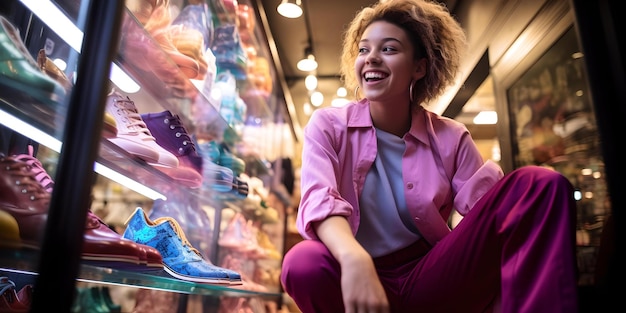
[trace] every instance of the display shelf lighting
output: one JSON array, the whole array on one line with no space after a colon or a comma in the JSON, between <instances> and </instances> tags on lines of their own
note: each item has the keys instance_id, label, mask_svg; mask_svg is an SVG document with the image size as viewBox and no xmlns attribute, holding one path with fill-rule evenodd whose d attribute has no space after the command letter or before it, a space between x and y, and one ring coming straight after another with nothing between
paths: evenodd
<instances>
[{"instance_id":1,"label":"display shelf lighting","mask_svg":"<svg viewBox=\"0 0 626 313\"><path fill-rule=\"evenodd\" d=\"M21 0L22 3L30 10L44 23L49 27L72 48L79 53L81 53L84 34L55 4L48 0ZM114 63L111 63L110 80L123 91L129 93L134 93L140 91L140 86L127 74Z\"/></svg>"},{"instance_id":2,"label":"display shelf lighting","mask_svg":"<svg viewBox=\"0 0 626 313\"><path fill-rule=\"evenodd\" d=\"M10 114L0 109L0 120L3 125L44 146L55 152L60 153L62 146L62 142L49 134ZM94 171L101 175L106 177L144 196L153 200L160 199L167 199L164 195L136 181L97 162L94 162Z\"/></svg>"}]
</instances>

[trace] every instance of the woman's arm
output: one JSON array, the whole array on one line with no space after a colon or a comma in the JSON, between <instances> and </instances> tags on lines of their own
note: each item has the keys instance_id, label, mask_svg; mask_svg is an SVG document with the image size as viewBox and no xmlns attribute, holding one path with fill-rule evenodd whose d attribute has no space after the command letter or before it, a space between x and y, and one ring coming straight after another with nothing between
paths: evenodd
<instances>
[{"instance_id":1,"label":"woman's arm","mask_svg":"<svg viewBox=\"0 0 626 313\"><path fill-rule=\"evenodd\" d=\"M346 309L345 313L370 312L389 312L387 297L376 272L372 258L367 252L356 240L345 217L341 216L331 216L313 225L319 239L324 243L331 253L340 264L341 270L341 284L344 304Z\"/></svg>"}]
</instances>

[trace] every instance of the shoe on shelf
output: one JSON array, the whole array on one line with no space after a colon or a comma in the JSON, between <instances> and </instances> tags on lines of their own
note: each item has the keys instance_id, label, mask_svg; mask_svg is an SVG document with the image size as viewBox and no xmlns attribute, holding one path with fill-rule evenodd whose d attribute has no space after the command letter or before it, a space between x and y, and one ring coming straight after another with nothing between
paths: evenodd
<instances>
[{"instance_id":1,"label":"shoe on shelf","mask_svg":"<svg viewBox=\"0 0 626 313\"><path fill-rule=\"evenodd\" d=\"M135 304L131 312L134 313L144 313L167 312L179 312L179 303L181 299L181 294L175 292L171 292L155 289L151 289L139 288L135 294Z\"/></svg>"},{"instance_id":2,"label":"shoe on shelf","mask_svg":"<svg viewBox=\"0 0 626 313\"><path fill-rule=\"evenodd\" d=\"M155 75L157 78L149 79L144 87L154 92L157 97L171 97L195 99L198 90L181 69L172 59L175 57L183 67L185 62L191 61L190 66L198 66L193 60L182 54L173 52L170 54L165 53L158 42L142 28L137 25L136 22L125 19L122 31L122 36L120 44L122 48L121 63L139 73L138 75Z\"/></svg>"},{"instance_id":3,"label":"shoe on shelf","mask_svg":"<svg viewBox=\"0 0 626 313\"><path fill-rule=\"evenodd\" d=\"M134 103L129 97L125 96L114 90L108 96L106 107L106 111L114 117L117 127L117 136L108 140L112 142L129 153L149 163L171 168L175 168L179 166L179 162L175 155L167 151L157 143L138 111Z\"/></svg>"},{"instance_id":4,"label":"shoe on shelf","mask_svg":"<svg viewBox=\"0 0 626 313\"><path fill-rule=\"evenodd\" d=\"M0 312L15 313L25 313L29 312L30 307L25 304L21 302L16 291L16 287L14 282L7 277L3 276L4 277L0 277Z\"/></svg>"},{"instance_id":5,"label":"shoe on shelf","mask_svg":"<svg viewBox=\"0 0 626 313\"><path fill-rule=\"evenodd\" d=\"M145 269L148 265L148 249L154 250L154 248L145 246L126 239L108 227L103 221L89 210L86 222L84 239L81 258L95 265L127 269ZM150 260L152 267L157 266L157 269L163 269L162 263L157 260Z\"/></svg>"},{"instance_id":6,"label":"shoe on shelf","mask_svg":"<svg viewBox=\"0 0 626 313\"><path fill-rule=\"evenodd\" d=\"M107 313L111 312L107 305L103 302L98 291L96 287L76 287L76 295L74 298L74 302L72 306L70 311L73 313L91 312L92 313Z\"/></svg>"},{"instance_id":7,"label":"shoe on shelf","mask_svg":"<svg viewBox=\"0 0 626 313\"><path fill-rule=\"evenodd\" d=\"M9 213L17 222L19 228L22 247L36 249L39 247L45 229L47 218L47 214L50 201L50 193L45 190L36 178L36 174L31 170L32 166L16 157L6 157L0 153L0 210Z\"/></svg>"},{"instance_id":8,"label":"shoe on shelf","mask_svg":"<svg viewBox=\"0 0 626 313\"><path fill-rule=\"evenodd\" d=\"M108 113L110 112L105 112L104 115L104 120L102 134L103 137L109 139L117 137L117 124L115 119L112 114Z\"/></svg>"},{"instance_id":9,"label":"shoe on shelf","mask_svg":"<svg viewBox=\"0 0 626 313\"><path fill-rule=\"evenodd\" d=\"M168 200L156 199L148 216L149 219L154 221L158 218L165 217L169 217L177 221L190 244L199 251L201 255L210 255L211 250L212 226L211 220L204 210L198 206L198 199L179 192L168 193Z\"/></svg>"},{"instance_id":10,"label":"shoe on shelf","mask_svg":"<svg viewBox=\"0 0 626 313\"><path fill-rule=\"evenodd\" d=\"M197 188L201 186L203 181L202 172L202 158L197 152L196 147L187 130L180 119L178 115L174 115L168 110L162 112L142 114L141 117L158 144L178 158L179 164L177 168L164 169L158 168L171 177L191 188Z\"/></svg>"},{"instance_id":11,"label":"shoe on shelf","mask_svg":"<svg viewBox=\"0 0 626 313\"><path fill-rule=\"evenodd\" d=\"M142 24L147 23L150 17L155 9L160 6L166 6L169 4L169 0L126 0L125 4L128 9L138 21Z\"/></svg>"},{"instance_id":12,"label":"shoe on shelf","mask_svg":"<svg viewBox=\"0 0 626 313\"><path fill-rule=\"evenodd\" d=\"M247 197L249 193L249 187L247 182L238 177L236 177L234 181L236 186L236 193L239 197L243 198L247 198Z\"/></svg>"},{"instance_id":13,"label":"shoe on shelf","mask_svg":"<svg viewBox=\"0 0 626 313\"><path fill-rule=\"evenodd\" d=\"M37 55L37 63L42 72L52 78L65 88L66 92L69 94L73 86L73 84L63 71L46 55L45 49L40 49Z\"/></svg>"},{"instance_id":14,"label":"shoe on shelf","mask_svg":"<svg viewBox=\"0 0 626 313\"><path fill-rule=\"evenodd\" d=\"M26 307L30 307L32 302L34 289L34 285L32 284L24 284L21 289L17 291L17 296L20 302L22 302Z\"/></svg>"},{"instance_id":15,"label":"shoe on shelf","mask_svg":"<svg viewBox=\"0 0 626 313\"><path fill-rule=\"evenodd\" d=\"M186 5L171 23L171 25L182 25L188 28L197 30L203 37L203 50L210 49L213 38L214 29L213 14L206 3L193 4L191 3Z\"/></svg>"},{"instance_id":16,"label":"shoe on shelf","mask_svg":"<svg viewBox=\"0 0 626 313\"><path fill-rule=\"evenodd\" d=\"M0 248L8 248L13 249L21 247L21 242L19 230L19 226L15 218L9 213L0 209Z\"/></svg>"},{"instance_id":17,"label":"shoe on shelf","mask_svg":"<svg viewBox=\"0 0 626 313\"><path fill-rule=\"evenodd\" d=\"M152 13L148 21L145 25L145 29L149 32L162 49L179 68L182 73L188 78L193 79L197 77L200 69L198 62L194 59L180 52L174 45L169 28L171 21L171 15L168 6L158 6Z\"/></svg>"},{"instance_id":18,"label":"shoe on shelf","mask_svg":"<svg viewBox=\"0 0 626 313\"><path fill-rule=\"evenodd\" d=\"M8 87L19 92L31 95L38 100L51 105L56 105L65 98L67 90L53 79L44 74L38 67L37 63L30 54L21 39L18 31L13 24L4 17L0 15L0 85Z\"/></svg>"},{"instance_id":19,"label":"shoe on shelf","mask_svg":"<svg viewBox=\"0 0 626 313\"><path fill-rule=\"evenodd\" d=\"M161 217L151 221L142 208L137 208L125 223L127 227L123 235L127 239L156 248L161 254L163 258L164 268L167 273L178 279L199 283L218 284L239 284L241 280L240 274L236 272L216 266L204 259L197 249L192 246L187 239L181 227L176 220L170 217Z\"/></svg>"},{"instance_id":20,"label":"shoe on shelf","mask_svg":"<svg viewBox=\"0 0 626 313\"><path fill-rule=\"evenodd\" d=\"M122 309L121 305L114 302L111 296L109 287L107 286L104 286L97 288L99 292L101 301L102 301L109 310L110 313L121 313Z\"/></svg>"},{"instance_id":21,"label":"shoe on shelf","mask_svg":"<svg viewBox=\"0 0 626 313\"><path fill-rule=\"evenodd\" d=\"M205 50L204 45L203 34L198 30L180 24L178 25L169 25L168 30L172 43L177 50L184 55L189 57L198 63L198 74L192 79L200 80L204 80L207 73L209 64L206 61L204 53Z\"/></svg>"},{"instance_id":22,"label":"shoe on shelf","mask_svg":"<svg viewBox=\"0 0 626 313\"><path fill-rule=\"evenodd\" d=\"M248 254L252 254L258 246L256 242L256 238L253 238L253 233L248 222L241 213L237 212L228 223L218 240L218 244L222 247L233 251ZM230 203L226 204L230 206Z\"/></svg>"},{"instance_id":23,"label":"shoe on shelf","mask_svg":"<svg viewBox=\"0 0 626 313\"><path fill-rule=\"evenodd\" d=\"M233 171L230 169L213 162L212 150L214 146L209 142L206 142L198 144L198 151L203 160L203 186L204 190L212 190L224 193L230 192L235 188L237 188ZM217 154L216 158L219 157L219 150Z\"/></svg>"},{"instance_id":24,"label":"shoe on shelf","mask_svg":"<svg viewBox=\"0 0 626 313\"><path fill-rule=\"evenodd\" d=\"M88 211L85 228L81 259L100 265L118 268L125 268L141 270L162 269L162 260L157 250L151 247L141 245L126 239L114 231L94 214L90 211ZM29 154L15 155L14 159L22 164L25 170L31 174L32 179L37 186L33 186L32 189L38 187L49 198L54 188L54 182L48 174L40 161L33 156L33 147L29 146ZM39 232L43 232L47 218L47 205L45 209L40 211L37 222ZM38 246L38 242L31 245ZM28 224L24 225L34 228Z\"/></svg>"}]
</instances>

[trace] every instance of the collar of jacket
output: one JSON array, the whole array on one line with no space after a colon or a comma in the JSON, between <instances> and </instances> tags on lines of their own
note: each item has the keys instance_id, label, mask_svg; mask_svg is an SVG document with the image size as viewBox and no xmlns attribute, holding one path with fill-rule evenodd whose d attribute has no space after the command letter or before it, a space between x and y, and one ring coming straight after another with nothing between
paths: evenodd
<instances>
[{"instance_id":1,"label":"collar of jacket","mask_svg":"<svg viewBox=\"0 0 626 313\"><path fill-rule=\"evenodd\" d=\"M348 111L348 115L347 128L360 128L365 127L374 128L369 109L370 102L366 99L361 99L360 101L345 107ZM412 118L411 127L408 134L419 141L428 146L430 146L430 142L426 123L430 121L431 117L428 114L435 114L428 111L421 106L419 106L412 110Z\"/></svg>"}]
</instances>

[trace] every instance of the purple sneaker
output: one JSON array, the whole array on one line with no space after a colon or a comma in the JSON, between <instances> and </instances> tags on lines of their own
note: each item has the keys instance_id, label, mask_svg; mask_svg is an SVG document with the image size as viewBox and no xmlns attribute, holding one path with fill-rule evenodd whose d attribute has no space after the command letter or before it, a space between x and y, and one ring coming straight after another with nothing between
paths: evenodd
<instances>
[{"instance_id":1,"label":"purple sneaker","mask_svg":"<svg viewBox=\"0 0 626 313\"><path fill-rule=\"evenodd\" d=\"M202 185L203 178L202 173L202 157L197 153L195 145L181 121L179 117L166 110L159 113L154 113L142 114L141 116L157 143L162 147L176 156L180 162L178 168L157 168L166 174L189 187L198 188Z\"/></svg>"}]
</instances>

